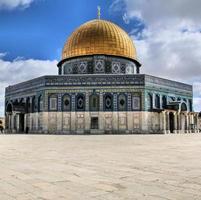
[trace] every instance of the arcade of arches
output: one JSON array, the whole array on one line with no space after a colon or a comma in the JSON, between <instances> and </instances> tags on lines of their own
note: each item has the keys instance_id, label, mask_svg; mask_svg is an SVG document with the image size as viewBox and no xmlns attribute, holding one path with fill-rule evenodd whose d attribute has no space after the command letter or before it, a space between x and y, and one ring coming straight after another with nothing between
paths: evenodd
<instances>
[{"instance_id":1,"label":"arcade of arches","mask_svg":"<svg viewBox=\"0 0 201 200\"><path fill-rule=\"evenodd\" d=\"M60 131L67 133L74 130L71 128L73 127L79 130L83 129L89 132L94 129L98 129L103 132L106 127L108 131L115 131L120 133L126 131L129 133L147 132L147 130L151 133L168 133L195 132L198 128L198 113L191 112L191 101L181 98L170 100L171 98L167 96L153 93L147 93L146 99L148 112L143 112L140 104L143 104L142 97L139 93L128 94L120 93L116 94L112 93L107 93L101 94L95 93L87 94L83 93L71 94L55 94L50 93L45 101L42 95L41 95L18 99L6 103L6 130L14 132L36 132L44 131L44 120L47 124L47 133L49 129L57 133L58 129L58 123L60 123ZM48 110L44 112L46 101L47 103ZM88 115L88 122L85 121L85 116ZM114 120L116 120L117 127L115 127ZM77 115L73 113L77 111ZM84 122L79 124L79 121ZM47 123L51 121L53 123Z\"/></svg>"}]
</instances>

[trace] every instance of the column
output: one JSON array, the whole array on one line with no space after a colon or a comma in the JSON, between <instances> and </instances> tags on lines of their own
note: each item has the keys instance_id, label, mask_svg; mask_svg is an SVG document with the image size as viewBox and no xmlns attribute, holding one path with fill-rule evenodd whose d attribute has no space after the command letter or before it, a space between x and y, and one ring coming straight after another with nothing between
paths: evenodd
<instances>
[{"instance_id":1,"label":"column","mask_svg":"<svg viewBox=\"0 0 201 200\"><path fill-rule=\"evenodd\" d=\"M117 111L117 105L118 101L117 98L117 94L113 94L113 111Z\"/></svg>"},{"instance_id":2,"label":"column","mask_svg":"<svg viewBox=\"0 0 201 200\"><path fill-rule=\"evenodd\" d=\"M166 133L170 133L169 120L169 112L166 112Z\"/></svg>"},{"instance_id":3,"label":"column","mask_svg":"<svg viewBox=\"0 0 201 200\"><path fill-rule=\"evenodd\" d=\"M89 100L89 94L90 96L89 92L86 92L85 95L85 111L88 111L84 113L84 129L85 131L90 132L91 120L91 119L90 116L91 118L89 111L89 103L90 105ZM95 89L94 92L95 94Z\"/></svg>"},{"instance_id":4,"label":"column","mask_svg":"<svg viewBox=\"0 0 201 200\"><path fill-rule=\"evenodd\" d=\"M163 109L162 100L162 95L160 93L160 109Z\"/></svg>"},{"instance_id":5,"label":"column","mask_svg":"<svg viewBox=\"0 0 201 200\"><path fill-rule=\"evenodd\" d=\"M58 95L58 111L61 112L62 108L62 94L60 92Z\"/></svg>"},{"instance_id":6,"label":"column","mask_svg":"<svg viewBox=\"0 0 201 200\"><path fill-rule=\"evenodd\" d=\"M104 110L103 103L104 102L103 99L103 94L104 93L100 92L99 101L100 106L99 104L100 108L100 111L103 111Z\"/></svg>"},{"instance_id":7,"label":"column","mask_svg":"<svg viewBox=\"0 0 201 200\"><path fill-rule=\"evenodd\" d=\"M166 112L164 111L162 112L163 116L163 133L166 134L167 133L166 130L167 126L166 121Z\"/></svg>"},{"instance_id":8,"label":"column","mask_svg":"<svg viewBox=\"0 0 201 200\"><path fill-rule=\"evenodd\" d=\"M199 114L196 113L195 116L196 120L195 125L195 133L199 133ZM194 119L194 121L195 121L195 120Z\"/></svg>"},{"instance_id":9,"label":"column","mask_svg":"<svg viewBox=\"0 0 201 200\"><path fill-rule=\"evenodd\" d=\"M71 99L71 111L75 111L75 94L72 94Z\"/></svg>"},{"instance_id":10,"label":"column","mask_svg":"<svg viewBox=\"0 0 201 200\"><path fill-rule=\"evenodd\" d=\"M152 107L154 110L155 106L155 93L153 93L152 96Z\"/></svg>"},{"instance_id":11,"label":"column","mask_svg":"<svg viewBox=\"0 0 201 200\"><path fill-rule=\"evenodd\" d=\"M186 128L185 132L188 133L189 133L189 120L188 113L185 114L186 122L186 127L184 128Z\"/></svg>"},{"instance_id":12,"label":"column","mask_svg":"<svg viewBox=\"0 0 201 200\"><path fill-rule=\"evenodd\" d=\"M75 109L76 105L75 107L76 102L75 104L76 97L75 99L76 94L72 94L71 97L71 120L70 124L71 122L70 128L71 126L70 131L73 133L75 133L76 129L76 118Z\"/></svg>"},{"instance_id":13,"label":"column","mask_svg":"<svg viewBox=\"0 0 201 200\"><path fill-rule=\"evenodd\" d=\"M13 134L14 130L14 117L15 115L12 111L11 120L11 131Z\"/></svg>"},{"instance_id":14,"label":"column","mask_svg":"<svg viewBox=\"0 0 201 200\"><path fill-rule=\"evenodd\" d=\"M178 128L178 133L182 132L181 131L181 118L180 113L177 113L177 128L178 126L177 130Z\"/></svg>"},{"instance_id":15,"label":"column","mask_svg":"<svg viewBox=\"0 0 201 200\"><path fill-rule=\"evenodd\" d=\"M39 123L39 113L37 112L35 112L35 119L36 117L35 124L35 129L36 131L39 130L38 121Z\"/></svg>"},{"instance_id":16,"label":"column","mask_svg":"<svg viewBox=\"0 0 201 200\"><path fill-rule=\"evenodd\" d=\"M89 92L86 92L85 99L85 111L89 111Z\"/></svg>"},{"instance_id":17,"label":"column","mask_svg":"<svg viewBox=\"0 0 201 200\"><path fill-rule=\"evenodd\" d=\"M127 98L127 110L130 111L132 110L132 97L130 93L128 93Z\"/></svg>"},{"instance_id":18,"label":"column","mask_svg":"<svg viewBox=\"0 0 201 200\"><path fill-rule=\"evenodd\" d=\"M180 115L180 127L181 133L185 133L185 116L182 112Z\"/></svg>"},{"instance_id":19,"label":"column","mask_svg":"<svg viewBox=\"0 0 201 200\"><path fill-rule=\"evenodd\" d=\"M20 126L19 128L20 123L20 119L18 118L20 118L19 114L21 113L17 113L16 116L16 131L19 132Z\"/></svg>"},{"instance_id":20,"label":"column","mask_svg":"<svg viewBox=\"0 0 201 200\"><path fill-rule=\"evenodd\" d=\"M196 118L197 116L197 125L196 123L197 127L197 131L199 134L199 114L197 114Z\"/></svg>"},{"instance_id":21,"label":"column","mask_svg":"<svg viewBox=\"0 0 201 200\"><path fill-rule=\"evenodd\" d=\"M189 120L189 133L190 133L194 132L192 131L193 127L192 118L192 114L189 112L188 116Z\"/></svg>"},{"instance_id":22,"label":"column","mask_svg":"<svg viewBox=\"0 0 201 200\"><path fill-rule=\"evenodd\" d=\"M118 123L118 115L117 111L118 109L117 105L118 101L117 94L113 94L113 105L112 120L112 127L115 132L118 131L119 126L118 125L119 121Z\"/></svg>"}]
</instances>

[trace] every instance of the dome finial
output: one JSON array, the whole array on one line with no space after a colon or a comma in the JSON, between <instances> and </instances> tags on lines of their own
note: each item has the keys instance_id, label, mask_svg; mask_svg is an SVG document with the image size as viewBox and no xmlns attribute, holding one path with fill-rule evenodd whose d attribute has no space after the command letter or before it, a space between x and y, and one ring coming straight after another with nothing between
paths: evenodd
<instances>
[{"instance_id":1,"label":"dome finial","mask_svg":"<svg viewBox=\"0 0 201 200\"><path fill-rule=\"evenodd\" d=\"M101 7L99 6L97 7L98 11L98 19L100 19L101 15Z\"/></svg>"}]
</instances>

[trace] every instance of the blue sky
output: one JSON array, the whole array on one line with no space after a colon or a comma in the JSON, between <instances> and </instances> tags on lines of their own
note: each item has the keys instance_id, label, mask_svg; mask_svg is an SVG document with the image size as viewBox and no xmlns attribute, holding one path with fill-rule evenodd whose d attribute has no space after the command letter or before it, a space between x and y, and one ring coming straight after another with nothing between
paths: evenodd
<instances>
[{"instance_id":1,"label":"blue sky","mask_svg":"<svg viewBox=\"0 0 201 200\"><path fill-rule=\"evenodd\" d=\"M44 60L48 59L52 60L55 59L59 60L60 58L61 50L66 39L73 30L85 22L97 17L97 6L100 5L101 7L102 18L113 21L129 31L131 30L131 24L128 25L124 23L120 12L112 12L110 9L111 1L107 0L81 0L71 1L57 0L56 2L52 0L38 0L34 2L26 9L18 8L10 10L5 9L0 11L0 52L8 52L4 59L12 60L18 57L22 57L26 59L40 59Z\"/></svg>"},{"instance_id":2,"label":"blue sky","mask_svg":"<svg viewBox=\"0 0 201 200\"><path fill-rule=\"evenodd\" d=\"M3 116L4 108L4 88L13 84L47 74L57 74L57 68L56 66L60 59L62 48L67 38L75 29L85 22L92 19L97 18L97 5L101 6L102 19L109 20L117 24L128 32L130 36L133 40L137 50L138 59L142 64L141 72L157 76L192 84L194 89L194 107L196 111L201 111L201 11L201 0L169 0L167 1L155 0L76 0L72 1L68 0L0 0L0 116Z\"/></svg>"}]
</instances>

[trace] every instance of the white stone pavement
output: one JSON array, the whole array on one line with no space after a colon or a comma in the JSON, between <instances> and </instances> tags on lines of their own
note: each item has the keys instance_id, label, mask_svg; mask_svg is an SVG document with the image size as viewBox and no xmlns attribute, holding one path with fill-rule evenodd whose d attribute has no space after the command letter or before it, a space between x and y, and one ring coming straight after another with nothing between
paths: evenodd
<instances>
[{"instance_id":1,"label":"white stone pavement","mask_svg":"<svg viewBox=\"0 0 201 200\"><path fill-rule=\"evenodd\" d=\"M76 135L0 135L0 200L73 200L133 200L137 199L148 200L188 200L201 199L201 134L173 134L171 135Z\"/></svg>"}]
</instances>

